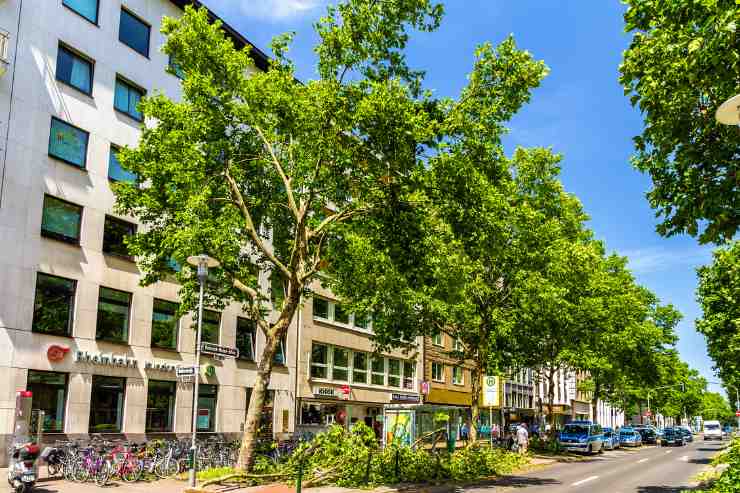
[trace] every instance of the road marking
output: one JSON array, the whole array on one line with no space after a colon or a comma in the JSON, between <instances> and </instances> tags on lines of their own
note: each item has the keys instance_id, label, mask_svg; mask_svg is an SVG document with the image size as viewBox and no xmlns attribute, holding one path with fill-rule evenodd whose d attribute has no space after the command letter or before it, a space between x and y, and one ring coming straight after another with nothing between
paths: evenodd
<instances>
[{"instance_id":1,"label":"road marking","mask_svg":"<svg viewBox=\"0 0 740 493\"><path fill-rule=\"evenodd\" d=\"M667 450L669 451L665 451L665 454L671 454L672 452L672 450Z\"/></svg>"},{"instance_id":2,"label":"road marking","mask_svg":"<svg viewBox=\"0 0 740 493\"><path fill-rule=\"evenodd\" d=\"M689 456L682 456L679 460L686 462L688 462L689 458Z\"/></svg>"},{"instance_id":3,"label":"road marking","mask_svg":"<svg viewBox=\"0 0 740 493\"><path fill-rule=\"evenodd\" d=\"M649 458L644 458L639 460L638 459L637 463L641 463L645 462L649 460Z\"/></svg>"},{"instance_id":4,"label":"road marking","mask_svg":"<svg viewBox=\"0 0 740 493\"><path fill-rule=\"evenodd\" d=\"M572 486L578 486L587 482L589 482L595 480L599 478L599 476L592 476L587 478L576 482L571 485Z\"/></svg>"}]
</instances>

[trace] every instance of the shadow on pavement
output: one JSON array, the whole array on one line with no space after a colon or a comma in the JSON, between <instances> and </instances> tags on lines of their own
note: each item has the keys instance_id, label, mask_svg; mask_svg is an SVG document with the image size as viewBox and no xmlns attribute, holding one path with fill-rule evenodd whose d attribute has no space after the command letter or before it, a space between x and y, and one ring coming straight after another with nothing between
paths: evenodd
<instances>
[{"instance_id":1,"label":"shadow on pavement","mask_svg":"<svg viewBox=\"0 0 740 493\"><path fill-rule=\"evenodd\" d=\"M713 460L710 458L696 458L694 459L690 459L688 462L695 464L699 464L706 465L710 464Z\"/></svg>"},{"instance_id":2,"label":"shadow on pavement","mask_svg":"<svg viewBox=\"0 0 740 493\"><path fill-rule=\"evenodd\" d=\"M484 486L497 486L521 488L536 486L558 485L563 483L553 478L543 478L520 476L507 476L492 481L486 482Z\"/></svg>"},{"instance_id":3,"label":"shadow on pavement","mask_svg":"<svg viewBox=\"0 0 740 493\"><path fill-rule=\"evenodd\" d=\"M700 487L678 486L640 486L636 491L639 493L679 493L697 491L702 491Z\"/></svg>"}]
</instances>

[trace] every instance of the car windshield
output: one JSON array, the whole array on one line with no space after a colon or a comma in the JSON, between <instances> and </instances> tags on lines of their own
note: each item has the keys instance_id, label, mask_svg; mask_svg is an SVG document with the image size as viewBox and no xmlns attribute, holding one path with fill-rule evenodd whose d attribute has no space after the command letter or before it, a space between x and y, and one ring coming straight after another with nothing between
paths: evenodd
<instances>
[{"instance_id":1,"label":"car windshield","mask_svg":"<svg viewBox=\"0 0 740 493\"><path fill-rule=\"evenodd\" d=\"M632 436L636 433L635 432L631 430L627 430L625 431L621 431L620 434L622 436Z\"/></svg>"},{"instance_id":2,"label":"car windshield","mask_svg":"<svg viewBox=\"0 0 740 493\"><path fill-rule=\"evenodd\" d=\"M669 428L668 428L663 431L664 435L672 435L676 432L673 429Z\"/></svg>"},{"instance_id":3,"label":"car windshield","mask_svg":"<svg viewBox=\"0 0 740 493\"><path fill-rule=\"evenodd\" d=\"M585 425L569 424L564 427L563 432L567 434L589 434L589 427Z\"/></svg>"},{"instance_id":4,"label":"car windshield","mask_svg":"<svg viewBox=\"0 0 740 493\"><path fill-rule=\"evenodd\" d=\"M709 424L705 425L705 427L706 430L718 430L720 429L719 425L715 424Z\"/></svg>"}]
</instances>

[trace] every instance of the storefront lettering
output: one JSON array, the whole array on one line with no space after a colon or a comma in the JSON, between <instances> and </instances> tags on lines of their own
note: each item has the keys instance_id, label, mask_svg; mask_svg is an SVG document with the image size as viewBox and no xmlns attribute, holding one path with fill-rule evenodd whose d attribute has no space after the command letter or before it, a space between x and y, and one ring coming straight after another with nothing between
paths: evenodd
<instances>
[{"instance_id":1,"label":"storefront lettering","mask_svg":"<svg viewBox=\"0 0 740 493\"><path fill-rule=\"evenodd\" d=\"M394 393L391 396L391 401L400 402L417 403L421 401L419 395L402 394Z\"/></svg>"},{"instance_id":2,"label":"storefront lettering","mask_svg":"<svg viewBox=\"0 0 740 493\"><path fill-rule=\"evenodd\" d=\"M120 355L112 353L93 353L86 351L76 351L74 361L78 363L82 363L105 366L110 366L128 368L138 368L140 364L139 360L125 355ZM177 365L165 362L157 361L143 361L143 367L148 370L153 370L167 372L176 372Z\"/></svg>"},{"instance_id":3,"label":"storefront lettering","mask_svg":"<svg viewBox=\"0 0 740 493\"><path fill-rule=\"evenodd\" d=\"M335 388L329 387L313 387L313 394L316 396L333 398L337 397Z\"/></svg>"}]
</instances>

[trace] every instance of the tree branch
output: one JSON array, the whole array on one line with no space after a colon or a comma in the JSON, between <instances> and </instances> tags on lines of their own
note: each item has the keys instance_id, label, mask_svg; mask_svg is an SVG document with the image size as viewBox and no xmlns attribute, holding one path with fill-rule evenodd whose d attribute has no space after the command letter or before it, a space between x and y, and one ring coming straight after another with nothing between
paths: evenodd
<instances>
[{"instance_id":1,"label":"tree branch","mask_svg":"<svg viewBox=\"0 0 740 493\"><path fill-rule=\"evenodd\" d=\"M296 219L299 220L299 211L295 201L291 184L291 180L286 175L274 151L272 144L267 139L260 127L255 125L254 127L263 142L264 146L268 151L272 159L272 161L285 186L289 206Z\"/></svg>"}]
</instances>

